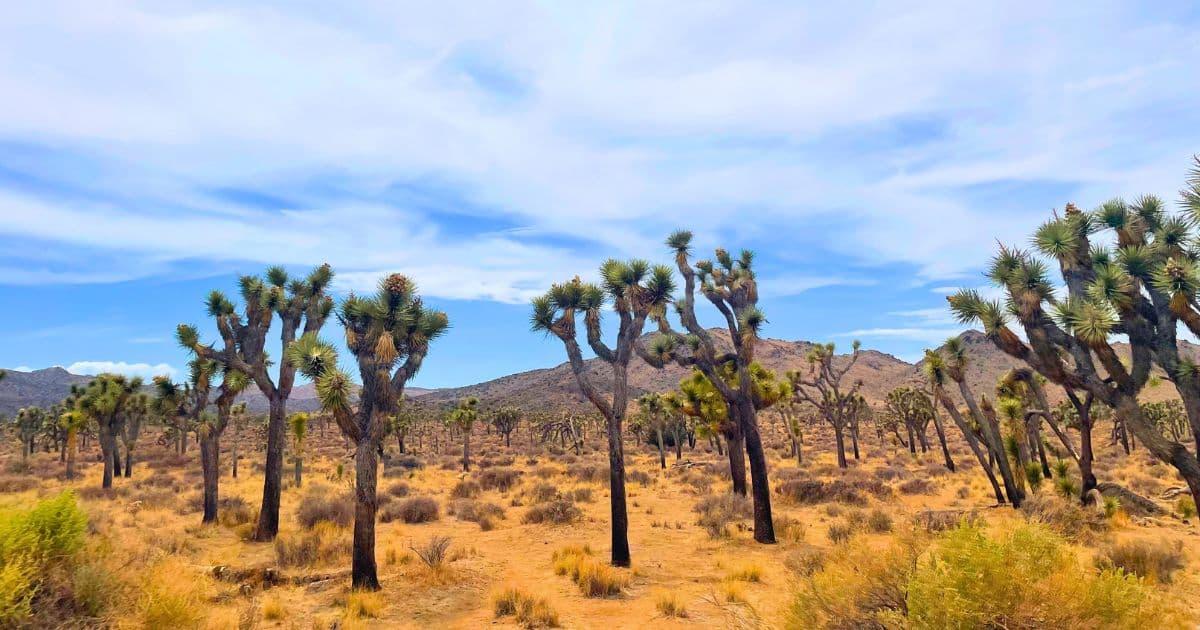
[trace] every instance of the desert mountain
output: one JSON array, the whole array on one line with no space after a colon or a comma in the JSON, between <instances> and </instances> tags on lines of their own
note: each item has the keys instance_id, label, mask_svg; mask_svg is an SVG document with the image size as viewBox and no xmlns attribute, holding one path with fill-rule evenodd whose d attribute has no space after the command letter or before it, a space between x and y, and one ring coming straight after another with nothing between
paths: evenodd
<instances>
[{"instance_id":1,"label":"desert mountain","mask_svg":"<svg viewBox=\"0 0 1200 630\"><path fill-rule=\"evenodd\" d=\"M408 388L406 394L432 405L449 406L462 397L477 395L487 408L513 406L527 411L569 408L590 411L591 407L580 391L568 363L554 367L522 372L463 387L436 389ZM56 367L30 372L9 371L8 378L0 382L0 415L12 415L19 408L31 405L45 406L64 399L72 384L87 382L90 377L72 374L61 368ZM891 355L863 348L857 362L847 376L847 382L863 380L862 394L874 405L881 404L887 393L899 385L923 383L923 362L911 364ZM991 394L997 379L1018 363L1001 352L979 331L969 330L961 334L971 360L967 378L976 394ZM807 355L813 344L809 342L762 339L756 349L756 360L781 376L788 370L808 370ZM635 358L628 369L632 398L644 392L673 390L688 372L674 363L660 371ZM320 407L312 384L295 386L288 406L290 411L313 411ZM596 359L586 360L586 368L599 388L607 392L611 373L606 364ZM1149 401L1176 397L1174 388L1165 383L1145 390L1142 398ZM241 396L255 413L266 413L266 400L255 388ZM1180 340L1181 352L1200 362L1200 346ZM728 331L714 328L710 333L728 347ZM1053 402L1063 398L1060 388L1048 387L1047 392ZM835 365L844 366L850 357L844 353L835 357ZM1118 353L1125 358L1129 355L1128 345L1115 344Z\"/></svg>"}]
</instances>

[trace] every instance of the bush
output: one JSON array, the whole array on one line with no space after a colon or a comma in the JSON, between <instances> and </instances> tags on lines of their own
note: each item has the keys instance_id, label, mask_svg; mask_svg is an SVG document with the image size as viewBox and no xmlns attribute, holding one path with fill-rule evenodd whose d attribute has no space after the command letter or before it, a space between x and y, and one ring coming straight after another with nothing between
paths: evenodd
<instances>
[{"instance_id":1,"label":"bush","mask_svg":"<svg viewBox=\"0 0 1200 630\"><path fill-rule=\"evenodd\" d=\"M400 481L389 484L386 490L387 494L393 497L400 498L407 497L411 491L407 483Z\"/></svg>"},{"instance_id":2,"label":"bush","mask_svg":"<svg viewBox=\"0 0 1200 630\"><path fill-rule=\"evenodd\" d=\"M876 508L868 515L865 525L867 529L874 533L887 533L892 531L893 527L893 522L891 516L884 510Z\"/></svg>"},{"instance_id":3,"label":"bush","mask_svg":"<svg viewBox=\"0 0 1200 630\"><path fill-rule=\"evenodd\" d=\"M40 501L30 510L6 509L0 513L0 626L18 625L31 617L35 601L44 598L51 601L57 597L48 592L50 587L70 584L70 576L78 554L84 547L87 517L79 507L73 493L67 491L53 498Z\"/></svg>"},{"instance_id":4,"label":"bush","mask_svg":"<svg viewBox=\"0 0 1200 630\"><path fill-rule=\"evenodd\" d=\"M837 545L843 544L849 541L853 536L855 531L855 527L848 523L835 523L830 525L827 531L827 536L831 542Z\"/></svg>"},{"instance_id":5,"label":"bush","mask_svg":"<svg viewBox=\"0 0 1200 630\"><path fill-rule=\"evenodd\" d=\"M481 485L473 481L465 480L457 482L451 492L451 497L459 499L469 499L477 497L482 491Z\"/></svg>"},{"instance_id":6,"label":"bush","mask_svg":"<svg viewBox=\"0 0 1200 630\"><path fill-rule=\"evenodd\" d=\"M366 591L354 591L349 594L346 601L346 614L349 619L376 619L381 617L386 603L381 593Z\"/></svg>"},{"instance_id":7,"label":"bush","mask_svg":"<svg viewBox=\"0 0 1200 630\"><path fill-rule=\"evenodd\" d=\"M648 473L644 471L635 469L626 471L626 480L630 483L637 483L643 486L648 486L653 484L654 478Z\"/></svg>"},{"instance_id":8,"label":"bush","mask_svg":"<svg viewBox=\"0 0 1200 630\"><path fill-rule=\"evenodd\" d=\"M801 577L809 577L824 567L827 560L828 554L824 549L810 545L806 545L789 553L784 560L784 565L791 571Z\"/></svg>"},{"instance_id":9,"label":"bush","mask_svg":"<svg viewBox=\"0 0 1200 630\"><path fill-rule=\"evenodd\" d=\"M1043 480L1043 472L1039 463L1035 462L1030 462L1026 464L1025 475L1031 489L1035 491L1039 488Z\"/></svg>"},{"instance_id":10,"label":"bush","mask_svg":"<svg viewBox=\"0 0 1200 630\"><path fill-rule=\"evenodd\" d=\"M38 486L38 482L35 478L27 476L4 476L0 478L0 493L15 493L30 490Z\"/></svg>"},{"instance_id":11,"label":"bush","mask_svg":"<svg viewBox=\"0 0 1200 630\"><path fill-rule=\"evenodd\" d=\"M1184 557L1181 543L1177 541L1174 545L1163 543L1154 543L1138 541L1122 543L1105 549L1097 559L1097 566L1102 570L1112 570L1119 569L1127 573L1159 583L1171 583L1172 574L1184 566Z\"/></svg>"},{"instance_id":12,"label":"bush","mask_svg":"<svg viewBox=\"0 0 1200 630\"><path fill-rule=\"evenodd\" d=\"M942 628L983 627L1093 627L1183 627L1180 611L1133 576L1110 570L1097 574L1080 566L1075 556L1062 539L1044 527L1026 525L990 538L981 527L962 527L945 533L929 561L920 563L908 582L908 617L913 626Z\"/></svg>"},{"instance_id":13,"label":"bush","mask_svg":"<svg viewBox=\"0 0 1200 630\"><path fill-rule=\"evenodd\" d=\"M1106 518L1114 518L1121 508L1121 502L1119 498L1114 496L1104 496L1102 503L1102 509Z\"/></svg>"},{"instance_id":14,"label":"bush","mask_svg":"<svg viewBox=\"0 0 1200 630\"><path fill-rule=\"evenodd\" d=\"M936 493L936 485L928 479L919 477L905 481L898 485L898 489L902 494L911 495L931 495Z\"/></svg>"},{"instance_id":15,"label":"bush","mask_svg":"<svg viewBox=\"0 0 1200 630\"><path fill-rule=\"evenodd\" d=\"M380 511L379 519L385 523L400 520L409 524L415 524L435 521L440 518L439 506L434 498L421 496L423 497L414 497L398 503L390 504Z\"/></svg>"},{"instance_id":16,"label":"bush","mask_svg":"<svg viewBox=\"0 0 1200 630\"><path fill-rule=\"evenodd\" d=\"M1102 514L1093 509L1085 508L1076 500L1048 494L1030 496L1022 503L1021 510L1029 521L1046 525L1052 530L1074 542L1090 542L1098 534L1106 530L1108 525Z\"/></svg>"},{"instance_id":17,"label":"bush","mask_svg":"<svg viewBox=\"0 0 1200 630\"><path fill-rule=\"evenodd\" d=\"M921 539L911 535L903 535L883 549L862 543L839 545L829 554L814 550L808 564L802 564L800 570L809 572L810 578L799 582L804 585L797 594L787 618L787 627L795 629L820 628L880 628L903 627L902 618L907 606L907 583L924 548Z\"/></svg>"},{"instance_id":18,"label":"bush","mask_svg":"<svg viewBox=\"0 0 1200 630\"><path fill-rule=\"evenodd\" d=\"M493 600L493 607L496 618L514 616L518 624L525 628L546 628L559 627L560 623L558 615L545 599L532 596L514 587L510 587L497 594Z\"/></svg>"},{"instance_id":19,"label":"bush","mask_svg":"<svg viewBox=\"0 0 1200 630\"><path fill-rule=\"evenodd\" d=\"M420 547L416 547L410 546L410 548L427 567L435 571L441 569L448 559L448 550L451 543L451 538L444 536L435 535L425 544Z\"/></svg>"},{"instance_id":20,"label":"bush","mask_svg":"<svg viewBox=\"0 0 1200 630\"><path fill-rule=\"evenodd\" d=\"M732 493L722 495L707 497L694 507L694 511L699 514L697 524L706 530L710 537L717 538L729 535L728 524L749 519L753 516L752 505L748 497Z\"/></svg>"},{"instance_id":21,"label":"bush","mask_svg":"<svg viewBox=\"0 0 1200 630\"><path fill-rule=\"evenodd\" d=\"M531 506L522 519L522 523L529 524L539 524L544 523L560 525L572 523L582 517L582 512L571 500L564 498L559 498L552 501Z\"/></svg>"},{"instance_id":22,"label":"bush","mask_svg":"<svg viewBox=\"0 0 1200 630\"><path fill-rule=\"evenodd\" d=\"M658 611L663 617L670 618L687 618L687 612L685 606L676 593L672 592L665 592L659 594L656 598L655 604Z\"/></svg>"},{"instance_id":23,"label":"bush","mask_svg":"<svg viewBox=\"0 0 1200 630\"><path fill-rule=\"evenodd\" d=\"M138 604L143 628L154 629L199 628L203 621L205 610L205 598L200 586L195 580L180 579L181 575L186 575L189 569L182 561L168 561L159 564L144 578Z\"/></svg>"},{"instance_id":24,"label":"bush","mask_svg":"<svg viewBox=\"0 0 1200 630\"><path fill-rule=\"evenodd\" d=\"M1073 478L1063 475L1056 478L1055 487L1057 492L1065 498L1070 499L1078 497L1080 493L1079 487Z\"/></svg>"},{"instance_id":25,"label":"bush","mask_svg":"<svg viewBox=\"0 0 1200 630\"><path fill-rule=\"evenodd\" d=\"M582 482L598 482L607 480L608 476L608 470L607 466L600 466L588 463L583 463L579 464L572 464L567 467L566 473Z\"/></svg>"},{"instance_id":26,"label":"bush","mask_svg":"<svg viewBox=\"0 0 1200 630\"><path fill-rule=\"evenodd\" d=\"M273 543L277 564L282 567L309 567L336 564L341 562L352 553L352 539L346 530L328 522L321 522L311 529L294 535L278 535Z\"/></svg>"},{"instance_id":27,"label":"bush","mask_svg":"<svg viewBox=\"0 0 1200 630\"><path fill-rule=\"evenodd\" d=\"M628 585L629 577L608 565L597 561L591 557L591 551L588 547L568 546L555 551L552 558L556 575L567 575L578 585L582 593L588 597L605 597L619 595Z\"/></svg>"},{"instance_id":28,"label":"bush","mask_svg":"<svg viewBox=\"0 0 1200 630\"><path fill-rule=\"evenodd\" d=\"M347 492L334 490L326 486L310 486L300 503L297 512L297 520L304 528L311 529L321 522L325 522L345 527L352 523L355 509L354 498Z\"/></svg>"},{"instance_id":29,"label":"bush","mask_svg":"<svg viewBox=\"0 0 1200 630\"><path fill-rule=\"evenodd\" d=\"M535 503L541 503L551 501L559 496L559 492L557 486L549 483L539 483L534 486L525 493Z\"/></svg>"},{"instance_id":30,"label":"bush","mask_svg":"<svg viewBox=\"0 0 1200 630\"><path fill-rule=\"evenodd\" d=\"M484 490L496 490L502 492L507 492L517 484L520 475L518 471L510 468L489 468L478 473L476 476L480 485Z\"/></svg>"},{"instance_id":31,"label":"bush","mask_svg":"<svg viewBox=\"0 0 1200 630\"><path fill-rule=\"evenodd\" d=\"M815 479L789 479L778 485L776 491L786 499L801 505L808 505L834 501L852 505L863 505L867 503L866 492L881 498L891 497L892 491L889 486L875 478L865 478L852 481L837 479L828 482Z\"/></svg>"},{"instance_id":32,"label":"bush","mask_svg":"<svg viewBox=\"0 0 1200 630\"><path fill-rule=\"evenodd\" d=\"M754 583L758 583L762 582L763 570L761 566L752 563L743 566L730 573L726 578L730 580Z\"/></svg>"},{"instance_id":33,"label":"bush","mask_svg":"<svg viewBox=\"0 0 1200 630\"><path fill-rule=\"evenodd\" d=\"M1197 507L1194 498L1189 496L1181 496L1176 503L1176 509L1182 518L1186 519L1190 519L1197 516Z\"/></svg>"},{"instance_id":34,"label":"bush","mask_svg":"<svg viewBox=\"0 0 1200 630\"><path fill-rule=\"evenodd\" d=\"M447 513L462 521L474 522L480 524L485 520L498 519L504 518L505 512L502 507L493 503L468 499L461 499L453 502L448 506Z\"/></svg>"}]
</instances>

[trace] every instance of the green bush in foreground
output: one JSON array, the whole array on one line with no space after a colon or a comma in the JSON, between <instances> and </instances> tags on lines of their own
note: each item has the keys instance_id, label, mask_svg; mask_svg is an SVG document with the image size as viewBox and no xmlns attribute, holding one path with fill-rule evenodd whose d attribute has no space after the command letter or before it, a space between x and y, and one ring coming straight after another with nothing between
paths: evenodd
<instances>
[{"instance_id":1,"label":"green bush in foreground","mask_svg":"<svg viewBox=\"0 0 1200 630\"><path fill-rule=\"evenodd\" d=\"M87 518L77 504L73 492L67 491L54 498L42 501L30 510L6 509L0 512L0 627L8 627L29 618L32 613L32 605L44 583L70 569L84 544Z\"/></svg>"},{"instance_id":2,"label":"green bush in foreground","mask_svg":"<svg viewBox=\"0 0 1200 630\"><path fill-rule=\"evenodd\" d=\"M860 543L839 548L822 569L803 582L788 616L788 628L1029 628L1054 627L1120 628L1135 627L1189 627L1186 612L1161 591L1119 570L1098 570L1080 563L1063 539L1041 525L1023 525L1004 532L989 533L983 526L963 524L936 537L907 533L883 551Z\"/></svg>"}]
</instances>

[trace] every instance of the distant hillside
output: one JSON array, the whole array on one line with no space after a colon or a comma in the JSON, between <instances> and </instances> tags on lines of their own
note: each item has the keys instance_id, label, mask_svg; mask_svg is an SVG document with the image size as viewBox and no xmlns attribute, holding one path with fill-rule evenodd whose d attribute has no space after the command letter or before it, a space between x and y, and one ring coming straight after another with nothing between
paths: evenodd
<instances>
[{"instance_id":1,"label":"distant hillside","mask_svg":"<svg viewBox=\"0 0 1200 630\"><path fill-rule=\"evenodd\" d=\"M405 394L431 405L449 406L462 397L477 396L488 407L513 406L527 411L569 408L591 410L579 389L568 364L564 362L554 367L522 372L463 387L436 389L408 388ZM9 377L0 383L0 414L10 415L23 406L52 404L65 397L72 383L85 383L91 377L71 374L61 368L50 368L31 372L9 371ZM886 353L864 349L847 379L863 381L862 393L873 404L880 404L888 392L898 386L923 382L923 361L914 365ZM977 394L991 394L998 378L1018 363L1001 352L980 332L971 330L961 334L971 358L967 379ZM807 355L813 344L809 342L762 339L756 349L756 360L780 375L789 370L808 370ZM663 391L675 389L688 372L674 363L660 371L635 358L629 369L631 398L647 391ZM305 384L294 387L288 406L290 411L313 411L319 408L313 385ZM597 386L607 392L612 373L602 361L586 360L587 369ZM1165 383L1143 392L1143 400L1154 401L1178 397L1173 387ZM268 408L264 397L254 388L240 397L257 413L265 413ZM1181 340L1181 352L1200 362L1200 347ZM723 329L712 329L712 334L728 348L728 333ZM834 363L843 366L849 359L847 342ZM1060 389L1051 386L1047 392L1053 402L1064 397ZM1127 344L1115 344L1117 352L1125 358L1129 353Z\"/></svg>"},{"instance_id":2,"label":"distant hillside","mask_svg":"<svg viewBox=\"0 0 1200 630\"><path fill-rule=\"evenodd\" d=\"M28 372L22 372L6 369L7 375L0 383L0 415L11 416L21 408L31 406L48 406L60 401L68 395L71 385L87 383L91 377L72 374L60 367L54 367Z\"/></svg>"}]
</instances>

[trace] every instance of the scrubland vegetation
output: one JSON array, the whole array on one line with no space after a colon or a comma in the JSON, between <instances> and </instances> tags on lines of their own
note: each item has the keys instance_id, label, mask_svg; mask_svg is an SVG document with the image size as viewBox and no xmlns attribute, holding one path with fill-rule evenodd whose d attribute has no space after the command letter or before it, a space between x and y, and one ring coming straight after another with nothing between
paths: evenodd
<instances>
[{"instance_id":1,"label":"scrubland vegetation","mask_svg":"<svg viewBox=\"0 0 1200 630\"><path fill-rule=\"evenodd\" d=\"M1035 232L1035 251L1001 248L988 275L1008 299L1000 304L967 289L950 297L950 309L964 322L982 323L987 343L1020 362L984 391L969 377L978 353L957 336L924 355L922 379L870 400L850 373L863 354L857 342L841 356L833 344L812 345L804 362L778 375L754 360L763 314L750 251L696 260L688 231L666 240L674 266L608 260L595 286L574 278L533 301L531 326L560 340L588 408L531 410L495 405L473 395L450 403L404 398L405 386L449 327L448 315L426 307L410 278L390 274L374 294L335 301L325 293L334 273L325 265L298 279L277 268L241 279L241 308L217 291L206 302L219 338L203 343L196 328L180 325L176 338L194 357L183 382L99 376L50 409L24 409L4 425L0 485L0 627L291 628L426 627L633 627L650 625L758 628L1187 628L1199 623L1200 559L1195 501L1199 491L1200 371L1175 341L1176 324L1200 334L1195 220L1200 213L1199 169L1183 195L1187 214L1172 214L1155 198L1110 202L1087 214L1070 205ZM638 361L660 370L675 364L688 373L671 392L631 392L628 367ZM321 410L287 414L288 397L297 374L314 381ZM234 399L253 386L267 399L269 412L260 418ZM318 336L330 315L346 328L343 351ZM1145 402L1138 396L1153 387L1171 388L1185 404ZM608 371L598 373L583 362L580 336ZM285 341L272 360L265 346L271 329ZM700 319L724 317L723 343ZM1130 340L1126 357L1112 345L1117 334Z\"/></svg>"}]
</instances>

